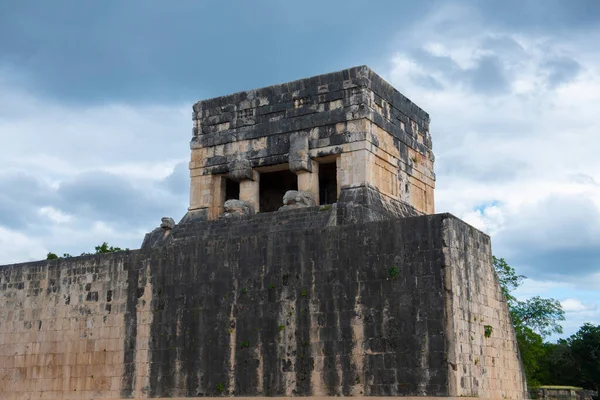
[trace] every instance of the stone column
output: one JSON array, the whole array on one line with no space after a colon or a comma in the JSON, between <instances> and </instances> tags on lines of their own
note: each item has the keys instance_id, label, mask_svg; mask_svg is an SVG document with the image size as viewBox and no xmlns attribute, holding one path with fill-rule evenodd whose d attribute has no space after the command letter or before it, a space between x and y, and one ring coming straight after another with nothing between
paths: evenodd
<instances>
[{"instance_id":1,"label":"stone column","mask_svg":"<svg viewBox=\"0 0 600 400\"><path fill-rule=\"evenodd\" d=\"M368 183L368 168L367 164L369 151L365 149L340 154L340 159L341 173L338 177L338 183L341 183L341 187L355 187L362 186Z\"/></svg>"},{"instance_id":2,"label":"stone column","mask_svg":"<svg viewBox=\"0 0 600 400\"><path fill-rule=\"evenodd\" d=\"M321 204L320 203L319 194L319 165L315 160L310 160L311 164L311 168L312 172L306 171L297 171L298 185L298 190L308 192L312 194L317 205Z\"/></svg>"},{"instance_id":3,"label":"stone column","mask_svg":"<svg viewBox=\"0 0 600 400\"><path fill-rule=\"evenodd\" d=\"M195 169L191 171L190 205L189 210L191 211L206 208L210 208L213 204L216 179L220 177L212 175L203 175L203 171L199 169Z\"/></svg>"},{"instance_id":4,"label":"stone column","mask_svg":"<svg viewBox=\"0 0 600 400\"><path fill-rule=\"evenodd\" d=\"M201 170L197 169L191 171L190 207L188 211L205 211L206 218L211 220L217 218L223 211L223 204L225 200L225 175L203 175ZM242 184L240 184L240 198L241 196Z\"/></svg>"},{"instance_id":5,"label":"stone column","mask_svg":"<svg viewBox=\"0 0 600 400\"><path fill-rule=\"evenodd\" d=\"M259 210L259 203L260 173L256 171L252 171L253 180L247 179L240 181L240 191L239 200L245 201L251 204L256 212L260 211Z\"/></svg>"}]
</instances>

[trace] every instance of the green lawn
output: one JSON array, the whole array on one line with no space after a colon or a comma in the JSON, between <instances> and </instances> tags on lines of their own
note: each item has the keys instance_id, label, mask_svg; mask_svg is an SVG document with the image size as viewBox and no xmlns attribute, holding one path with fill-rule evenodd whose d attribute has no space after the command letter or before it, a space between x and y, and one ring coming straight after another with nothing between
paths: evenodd
<instances>
[{"instance_id":1,"label":"green lawn","mask_svg":"<svg viewBox=\"0 0 600 400\"><path fill-rule=\"evenodd\" d=\"M547 385L542 385L544 386L540 386L540 388L545 389L561 389L576 390L580 390L584 389L582 387L568 386Z\"/></svg>"}]
</instances>

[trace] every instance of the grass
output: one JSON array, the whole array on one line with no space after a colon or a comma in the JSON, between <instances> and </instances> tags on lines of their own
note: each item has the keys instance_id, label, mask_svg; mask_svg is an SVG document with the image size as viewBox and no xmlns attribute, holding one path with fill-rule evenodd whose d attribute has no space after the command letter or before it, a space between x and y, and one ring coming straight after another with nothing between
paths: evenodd
<instances>
[{"instance_id":1,"label":"grass","mask_svg":"<svg viewBox=\"0 0 600 400\"><path fill-rule=\"evenodd\" d=\"M576 390L580 390L584 389L582 387L568 386L550 385L541 385L543 386L539 386L539 388L544 389L559 389Z\"/></svg>"}]
</instances>

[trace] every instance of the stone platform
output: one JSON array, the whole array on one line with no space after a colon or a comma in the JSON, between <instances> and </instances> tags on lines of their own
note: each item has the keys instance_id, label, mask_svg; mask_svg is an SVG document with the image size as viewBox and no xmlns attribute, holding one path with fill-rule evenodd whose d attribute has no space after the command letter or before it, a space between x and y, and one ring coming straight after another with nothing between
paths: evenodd
<instances>
[{"instance_id":1,"label":"stone platform","mask_svg":"<svg viewBox=\"0 0 600 400\"><path fill-rule=\"evenodd\" d=\"M496 398L524 398L525 387L514 334L492 263L489 237L448 214L316 227L319 221L329 221L334 209L299 212L295 229L272 229L296 211L259 215L238 221L220 220L191 223L184 239L146 250L0 266L0 398L163 398L218 396L280 397L285 396L473 396ZM302 230L301 220L313 222Z\"/></svg>"}]
</instances>

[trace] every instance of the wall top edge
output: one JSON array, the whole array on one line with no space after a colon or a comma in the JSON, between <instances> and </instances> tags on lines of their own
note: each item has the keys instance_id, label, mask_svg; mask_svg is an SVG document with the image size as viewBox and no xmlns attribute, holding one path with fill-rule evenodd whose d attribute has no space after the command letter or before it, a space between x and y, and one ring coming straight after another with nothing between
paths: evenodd
<instances>
[{"instance_id":1,"label":"wall top edge","mask_svg":"<svg viewBox=\"0 0 600 400\"><path fill-rule=\"evenodd\" d=\"M241 91L234 93L215 97L198 101L193 106L194 113L203 109L207 109L225 106L226 105L237 104L247 100L253 100L268 93L282 93L298 91L330 84L347 81L351 81L358 87L369 88L377 94L387 100L404 103L410 105L414 112L424 119L430 121L429 114L415 104L402 94L388 82L369 67L365 65L361 65L337 71L268 86L264 87Z\"/></svg>"}]
</instances>

